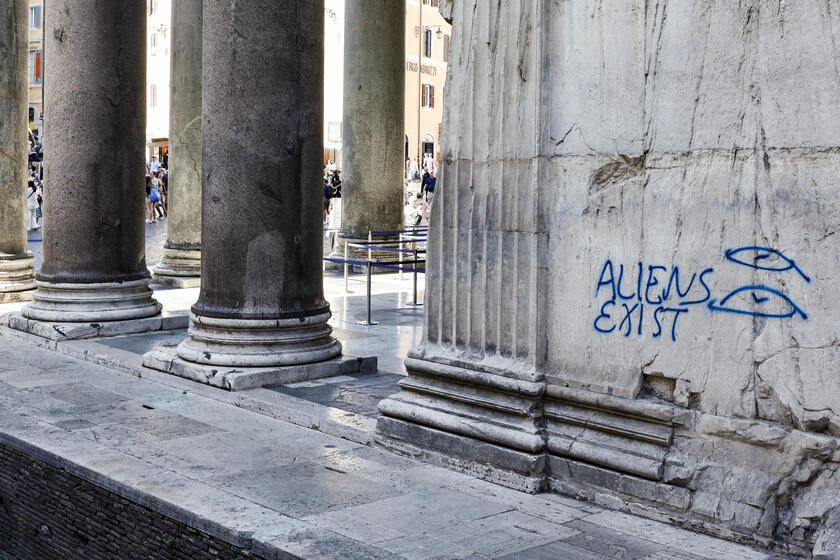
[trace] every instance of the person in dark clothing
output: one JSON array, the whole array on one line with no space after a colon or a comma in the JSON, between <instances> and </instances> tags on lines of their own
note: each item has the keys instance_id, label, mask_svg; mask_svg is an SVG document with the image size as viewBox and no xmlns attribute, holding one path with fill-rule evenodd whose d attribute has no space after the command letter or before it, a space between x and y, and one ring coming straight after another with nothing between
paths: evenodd
<instances>
[{"instance_id":1,"label":"person in dark clothing","mask_svg":"<svg viewBox=\"0 0 840 560\"><path fill-rule=\"evenodd\" d=\"M327 220L327 216L329 212L331 199L334 195L333 189L327 177L325 177L323 186L324 194L324 202L323 221L326 222Z\"/></svg>"},{"instance_id":2,"label":"person in dark clothing","mask_svg":"<svg viewBox=\"0 0 840 560\"><path fill-rule=\"evenodd\" d=\"M431 171L425 185L426 195L426 201L431 205L436 185L436 180L435 173Z\"/></svg>"},{"instance_id":3,"label":"person in dark clothing","mask_svg":"<svg viewBox=\"0 0 840 560\"><path fill-rule=\"evenodd\" d=\"M429 171L424 171L421 182L421 188L420 193L422 197L425 194L428 180L430 176L430 175Z\"/></svg>"},{"instance_id":4,"label":"person in dark clothing","mask_svg":"<svg viewBox=\"0 0 840 560\"><path fill-rule=\"evenodd\" d=\"M333 194L333 198L341 198L341 188L342 182L340 176L340 170L335 170L332 174L332 178L331 183Z\"/></svg>"}]
</instances>

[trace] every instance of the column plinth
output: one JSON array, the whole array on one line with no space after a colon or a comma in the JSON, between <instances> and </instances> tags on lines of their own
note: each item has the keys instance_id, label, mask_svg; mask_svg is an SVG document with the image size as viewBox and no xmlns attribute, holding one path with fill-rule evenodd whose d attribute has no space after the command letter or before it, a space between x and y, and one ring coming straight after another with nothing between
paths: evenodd
<instances>
[{"instance_id":1,"label":"column plinth","mask_svg":"<svg viewBox=\"0 0 840 560\"><path fill-rule=\"evenodd\" d=\"M25 301L31 301L35 288L35 281L34 258L28 250L26 253L14 255L0 253L0 303L5 303Z\"/></svg>"},{"instance_id":2,"label":"column plinth","mask_svg":"<svg viewBox=\"0 0 840 560\"><path fill-rule=\"evenodd\" d=\"M146 15L142 3L122 3L119 10L103 10L96 0L53 0L47 15L47 27L63 31L47 34L45 49L50 53L45 102L50 108L46 130L50 151L50 193L44 200L43 264L38 274L33 302L25 306L13 326L43 335L53 331L49 324L94 323L89 336L119 333L140 328L133 321L156 316L162 307L153 299L145 259L145 230L143 220L144 145L145 141ZM161 320L144 321L152 329L161 327Z\"/></svg>"},{"instance_id":3,"label":"column plinth","mask_svg":"<svg viewBox=\"0 0 840 560\"><path fill-rule=\"evenodd\" d=\"M330 316L328 312L303 319L268 320L250 319L231 319L192 315L188 338L178 346L178 355L183 359L200 364L245 367L291 366L328 360L341 354L341 344L331 337L331 329L326 323Z\"/></svg>"},{"instance_id":4,"label":"column plinth","mask_svg":"<svg viewBox=\"0 0 840 560\"><path fill-rule=\"evenodd\" d=\"M202 43L203 11L202 0L180 0L172 4L172 29L170 131L171 138L169 164L167 237L160 263L153 269L153 282L178 287L195 287L200 285L201 261L202 105Z\"/></svg>"},{"instance_id":5,"label":"column plinth","mask_svg":"<svg viewBox=\"0 0 840 560\"><path fill-rule=\"evenodd\" d=\"M0 43L7 46L0 61L0 114L5 117L0 119L0 175L0 303L4 303L31 300L34 289L34 260L27 247L27 235L25 223L29 213L26 207L26 194L27 164L26 115L28 99L27 63L28 43L27 4L23 2L0 2Z\"/></svg>"}]
</instances>

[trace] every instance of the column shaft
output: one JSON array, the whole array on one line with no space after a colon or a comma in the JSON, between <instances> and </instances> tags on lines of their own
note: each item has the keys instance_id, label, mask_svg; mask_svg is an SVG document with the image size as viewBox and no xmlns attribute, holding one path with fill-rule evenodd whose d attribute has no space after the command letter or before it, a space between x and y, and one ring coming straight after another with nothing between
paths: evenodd
<instances>
[{"instance_id":1,"label":"column shaft","mask_svg":"<svg viewBox=\"0 0 840 560\"><path fill-rule=\"evenodd\" d=\"M24 317L47 321L102 321L154 316L161 308L151 297L145 260L143 212L144 197L143 174L146 113L146 18L145 3L123 0L106 9L96 0L52 0L47 16L46 49L49 54L45 102L49 108L46 144L50 152L49 196L45 196L44 263L37 277L39 289L33 302L23 309Z\"/></svg>"},{"instance_id":2,"label":"column shaft","mask_svg":"<svg viewBox=\"0 0 840 560\"><path fill-rule=\"evenodd\" d=\"M388 0L347 0L345 20L343 128L343 170L341 240L367 240L369 231L394 231L404 229L404 185L405 37L405 3ZM393 260L394 253L385 253L387 259Z\"/></svg>"},{"instance_id":3,"label":"column shaft","mask_svg":"<svg viewBox=\"0 0 840 560\"><path fill-rule=\"evenodd\" d=\"M202 284L199 299L194 306L190 337L179 346L179 355L186 360L205 364L253 366L286 365L324 360L340 355L341 345L331 337L329 305L323 296L321 229L322 191L323 0L243 0L233 3L223 0L205 0L204 13L202 251Z\"/></svg>"},{"instance_id":4,"label":"column shaft","mask_svg":"<svg viewBox=\"0 0 840 560\"><path fill-rule=\"evenodd\" d=\"M202 118L202 0L179 0L172 5L172 22L170 136L167 239L160 264L154 270L154 281L166 284L181 286L196 285L200 276L201 258L201 197L202 165L201 142Z\"/></svg>"},{"instance_id":5,"label":"column shaft","mask_svg":"<svg viewBox=\"0 0 840 560\"><path fill-rule=\"evenodd\" d=\"M0 117L0 302L30 300L34 287L34 260L28 249L25 221L26 214L27 154L26 120L27 100L28 3L24 0L0 0L0 45L6 46L0 61Z\"/></svg>"}]
</instances>

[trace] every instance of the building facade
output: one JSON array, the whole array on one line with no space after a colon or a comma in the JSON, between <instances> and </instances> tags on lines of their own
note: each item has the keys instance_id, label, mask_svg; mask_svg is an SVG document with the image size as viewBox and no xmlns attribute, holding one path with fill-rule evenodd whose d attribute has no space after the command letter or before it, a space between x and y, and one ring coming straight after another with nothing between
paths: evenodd
<instances>
[{"instance_id":1,"label":"building facade","mask_svg":"<svg viewBox=\"0 0 840 560\"><path fill-rule=\"evenodd\" d=\"M43 113L44 109L43 98L43 85L44 63L43 42L45 6L46 0L30 0L28 21L29 33L29 70L28 75L29 91L28 128L39 138L43 138Z\"/></svg>"},{"instance_id":2,"label":"building facade","mask_svg":"<svg viewBox=\"0 0 840 560\"><path fill-rule=\"evenodd\" d=\"M431 152L437 160L439 156L444 88L451 32L451 26L440 14L437 0L406 0L405 35L405 157L416 158ZM344 63L344 26L345 0L326 0L325 11L325 100L324 161L331 160L341 167L343 97L342 78Z\"/></svg>"},{"instance_id":3,"label":"building facade","mask_svg":"<svg viewBox=\"0 0 840 560\"><path fill-rule=\"evenodd\" d=\"M430 152L437 162L439 158L441 133L442 111L451 33L451 26L440 14L437 0L407 0L406 5L406 53L405 74L406 84L405 115L405 153L407 158L418 158Z\"/></svg>"},{"instance_id":4,"label":"building facade","mask_svg":"<svg viewBox=\"0 0 840 560\"><path fill-rule=\"evenodd\" d=\"M153 155L162 159L163 155L168 148L169 142L170 54L171 0L147 0L147 81L146 90L147 118L146 133L147 159Z\"/></svg>"}]
</instances>

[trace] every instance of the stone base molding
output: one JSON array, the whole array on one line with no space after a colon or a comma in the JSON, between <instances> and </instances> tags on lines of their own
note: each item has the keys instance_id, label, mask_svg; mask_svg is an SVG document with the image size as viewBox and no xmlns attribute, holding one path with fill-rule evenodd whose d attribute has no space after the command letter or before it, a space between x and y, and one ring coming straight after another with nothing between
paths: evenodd
<instances>
[{"instance_id":1,"label":"stone base molding","mask_svg":"<svg viewBox=\"0 0 840 560\"><path fill-rule=\"evenodd\" d=\"M261 367L246 367L210 365L191 362L179 357L173 349L164 348L144 354L143 366L230 391L235 391L293 383L363 372L374 372L377 368L377 359L373 357L356 357L342 356L314 363L283 366Z\"/></svg>"},{"instance_id":2,"label":"stone base molding","mask_svg":"<svg viewBox=\"0 0 840 560\"><path fill-rule=\"evenodd\" d=\"M152 282L180 288L195 287L200 286L201 264L201 250L195 250L164 247L160 263L152 269Z\"/></svg>"},{"instance_id":3,"label":"stone base molding","mask_svg":"<svg viewBox=\"0 0 840 560\"><path fill-rule=\"evenodd\" d=\"M341 344L331 336L332 329L327 323L330 316L329 312L304 318L274 319L243 319L217 318L192 314L189 335L178 347L178 357L190 362L214 366L255 367L288 366L325 361L340 356L342 348Z\"/></svg>"},{"instance_id":4,"label":"stone base molding","mask_svg":"<svg viewBox=\"0 0 840 560\"><path fill-rule=\"evenodd\" d=\"M835 474L840 466L840 445L835 437L802 431L764 420L726 418L682 407L648 396L625 398L544 382L530 382L478 369L477 365L425 359L417 350L405 361L410 377L400 382L401 392L381 402L376 441L394 451L530 493L548 489L580 499L740 541L795 554L831 559L840 539L840 480Z\"/></svg>"},{"instance_id":5,"label":"stone base molding","mask_svg":"<svg viewBox=\"0 0 840 560\"><path fill-rule=\"evenodd\" d=\"M21 312L24 317L37 321L54 322L78 322L122 321L145 318L157 315L161 310L161 304L155 300L147 278L119 283L59 283L36 281L37 289L34 295L34 301L23 308Z\"/></svg>"},{"instance_id":6,"label":"stone base molding","mask_svg":"<svg viewBox=\"0 0 840 560\"><path fill-rule=\"evenodd\" d=\"M35 282L34 257L28 252L21 255L0 254L0 303L6 303L32 300L32 294L36 287Z\"/></svg>"},{"instance_id":7,"label":"stone base molding","mask_svg":"<svg viewBox=\"0 0 840 560\"><path fill-rule=\"evenodd\" d=\"M539 405L544 384L506 377L495 372L482 371L447 360L434 361L423 359L418 352L410 352L405 364L410 376L400 382L401 392L379 403L381 415L377 429L382 443L400 452L399 446L409 445L450 456L459 461L488 465L487 472L506 471L510 474L500 478L508 480L518 489L534 492L542 490L546 463L541 425L542 415Z\"/></svg>"}]
</instances>

